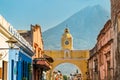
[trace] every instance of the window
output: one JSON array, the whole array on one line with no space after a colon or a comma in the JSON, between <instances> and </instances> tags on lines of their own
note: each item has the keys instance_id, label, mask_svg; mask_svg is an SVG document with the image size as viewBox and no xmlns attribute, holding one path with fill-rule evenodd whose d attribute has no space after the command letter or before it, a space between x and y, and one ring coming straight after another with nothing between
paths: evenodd
<instances>
[{"instance_id":1,"label":"window","mask_svg":"<svg viewBox=\"0 0 120 80\"><path fill-rule=\"evenodd\" d=\"M14 60L12 60L11 63L11 80L14 80Z\"/></svg>"},{"instance_id":2,"label":"window","mask_svg":"<svg viewBox=\"0 0 120 80\"><path fill-rule=\"evenodd\" d=\"M108 80L112 79L111 78L111 74L109 73L111 73L110 68L110 61L107 61L107 73L108 77L107 75Z\"/></svg>"},{"instance_id":3,"label":"window","mask_svg":"<svg viewBox=\"0 0 120 80\"><path fill-rule=\"evenodd\" d=\"M103 55L103 53L100 53L99 57L100 63L100 65L103 65L104 60Z\"/></svg>"},{"instance_id":4,"label":"window","mask_svg":"<svg viewBox=\"0 0 120 80\"><path fill-rule=\"evenodd\" d=\"M101 53L99 57L100 61L100 65L102 65L102 59L101 61L102 57L102 56Z\"/></svg>"},{"instance_id":5,"label":"window","mask_svg":"<svg viewBox=\"0 0 120 80\"><path fill-rule=\"evenodd\" d=\"M110 70L110 61L107 61L107 69Z\"/></svg>"},{"instance_id":6,"label":"window","mask_svg":"<svg viewBox=\"0 0 120 80\"><path fill-rule=\"evenodd\" d=\"M25 71L24 64L24 60L22 63L22 77L25 77L25 73L23 72Z\"/></svg>"},{"instance_id":7,"label":"window","mask_svg":"<svg viewBox=\"0 0 120 80\"><path fill-rule=\"evenodd\" d=\"M94 60L94 67L95 65L94 70L96 72L98 72L98 60L96 60L98 59Z\"/></svg>"}]
</instances>

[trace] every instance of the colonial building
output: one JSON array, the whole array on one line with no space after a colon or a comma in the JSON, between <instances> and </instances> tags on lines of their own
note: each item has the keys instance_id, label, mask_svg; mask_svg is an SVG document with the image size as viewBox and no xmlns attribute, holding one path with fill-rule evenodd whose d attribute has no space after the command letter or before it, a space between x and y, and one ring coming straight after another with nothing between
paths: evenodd
<instances>
[{"instance_id":1,"label":"colonial building","mask_svg":"<svg viewBox=\"0 0 120 80\"><path fill-rule=\"evenodd\" d=\"M42 77L43 74L43 71L47 71L51 69L50 61L51 62L53 62L52 58L46 55L44 55L43 42L42 38L41 27L38 25L34 25L36 26L31 25L33 32L33 46L35 50L35 55L33 57L33 69L34 73L33 71L34 76L34 80L42 80L43 79L43 75Z\"/></svg>"},{"instance_id":2,"label":"colonial building","mask_svg":"<svg viewBox=\"0 0 120 80\"><path fill-rule=\"evenodd\" d=\"M45 77L42 76L46 74L46 71L50 70L51 68L50 62L51 64L53 61L53 59L51 57L44 54L43 42L42 37L41 27L37 24L35 25L31 25L31 30L30 31L24 30L19 30L19 33L32 45L34 49L34 53L35 53L33 57L32 56L33 60L33 77L32 75L33 78L31 79L36 80L41 80Z\"/></svg>"},{"instance_id":3,"label":"colonial building","mask_svg":"<svg viewBox=\"0 0 120 80\"><path fill-rule=\"evenodd\" d=\"M120 39L120 0L110 0L111 4L111 25L113 37L113 42L111 55L112 57L111 56L112 61L113 62L109 64L110 66L111 78L112 76L111 80L120 80L120 75L119 77L120 73L120 56L119 58L120 54L120 41L119 43ZM106 74L107 73L103 73L102 75ZM103 58L102 60L104 60Z\"/></svg>"},{"instance_id":4,"label":"colonial building","mask_svg":"<svg viewBox=\"0 0 120 80\"><path fill-rule=\"evenodd\" d=\"M90 51L90 57L88 61L88 65L89 75L89 79L92 80L99 80L98 69L98 58L97 49L97 45L95 45L95 47L91 50Z\"/></svg>"},{"instance_id":5,"label":"colonial building","mask_svg":"<svg viewBox=\"0 0 120 80\"><path fill-rule=\"evenodd\" d=\"M19 80L26 79L31 80L31 69L32 57L34 53L33 54L33 50L30 44L21 36L20 35L17 31L17 30L14 29L12 25L10 25L1 15L0 18L0 56L1 54L0 59L0 79L3 80ZM9 46L8 48L7 44L8 42Z\"/></svg>"},{"instance_id":6,"label":"colonial building","mask_svg":"<svg viewBox=\"0 0 120 80\"><path fill-rule=\"evenodd\" d=\"M80 73L82 78L82 80L86 80L87 78L88 68L87 70L88 65L87 67L87 61L89 57L89 50L73 50L73 38L68 28L65 28L65 29L62 35L61 40L61 50L45 50L45 54L49 55L50 56L54 59L54 62L52 64L52 68L48 73L47 71L48 79L49 80L55 80L54 77L55 79L54 75L55 75L54 71L55 67L56 67L62 63L70 63L75 65L79 68L79 72L77 73Z\"/></svg>"},{"instance_id":7,"label":"colonial building","mask_svg":"<svg viewBox=\"0 0 120 80\"><path fill-rule=\"evenodd\" d=\"M8 80L8 64L9 58L8 60L9 52L9 48L8 43L5 42L9 39L2 33L5 33L5 31L2 26L3 26L3 25L5 22L5 20L0 14L0 80L5 80L3 79ZM4 22L4 23L2 23L1 24L1 20Z\"/></svg>"},{"instance_id":8,"label":"colonial building","mask_svg":"<svg viewBox=\"0 0 120 80\"><path fill-rule=\"evenodd\" d=\"M104 27L100 32L97 38L97 43L95 47L90 51L89 67L89 71L90 79L93 80L111 80L111 79L113 80L113 46L112 48L113 44L113 33L111 25L111 20L108 20L104 26Z\"/></svg>"},{"instance_id":9,"label":"colonial building","mask_svg":"<svg viewBox=\"0 0 120 80\"><path fill-rule=\"evenodd\" d=\"M114 58L113 59L114 63L112 64L114 64L113 68L114 72L113 70L114 76L114 80L120 80L120 75L119 77L120 73L120 56L119 58L120 54L120 0L110 0L111 2L111 16L112 26L114 34L114 39L113 44L114 42L113 49L114 53L113 54Z\"/></svg>"}]
</instances>

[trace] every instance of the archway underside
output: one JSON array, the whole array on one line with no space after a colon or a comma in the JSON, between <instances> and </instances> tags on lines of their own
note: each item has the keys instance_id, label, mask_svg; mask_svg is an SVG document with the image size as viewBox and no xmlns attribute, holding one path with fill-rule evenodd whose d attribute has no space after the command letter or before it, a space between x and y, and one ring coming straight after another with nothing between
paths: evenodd
<instances>
[{"instance_id":1,"label":"archway underside","mask_svg":"<svg viewBox=\"0 0 120 80\"><path fill-rule=\"evenodd\" d=\"M73 59L75 60L71 59L57 59L53 62L55 63L52 63L52 69L50 70L49 77L53 76L52 75L53 70L59 65L63 63L70 63L76 65L79 69L80 71L81 69L81 72L83 80L86 80L87 78L87 74L86 76L87 70L87 59ZM52 78L48 80L54 80Z\"/></svg>"}]
</instances>

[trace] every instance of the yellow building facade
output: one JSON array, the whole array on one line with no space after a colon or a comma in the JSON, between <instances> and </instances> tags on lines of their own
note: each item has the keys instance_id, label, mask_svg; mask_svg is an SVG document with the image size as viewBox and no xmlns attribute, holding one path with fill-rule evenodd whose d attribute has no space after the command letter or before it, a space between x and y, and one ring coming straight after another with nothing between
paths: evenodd
<instances>
[{"instance_id":1,"label":"yellow building facade","mask_svg":"<svg viewBox=\"0 0 120 80\"><path fill-rule=\"evenodd\" d=\"M83 80L86 80L87 78L87 74L88 70L87 67L88 69L87 65L87 61L89 57L89 50L73 50L73 39L72 35L71 35L69 30L66 28L64 31L64 32L61 38L61 50L46 50L43 52L49 56L51 56L54 60L54 62L50 65L52 65L52 69L48 72L47 73L48 77L47 75L47 80L54 80L53 77L53 71L55 68L56 67L61 64L64 63L69 63L73 64L77 66L81 72Z\"/></svg>"}]
</instances>

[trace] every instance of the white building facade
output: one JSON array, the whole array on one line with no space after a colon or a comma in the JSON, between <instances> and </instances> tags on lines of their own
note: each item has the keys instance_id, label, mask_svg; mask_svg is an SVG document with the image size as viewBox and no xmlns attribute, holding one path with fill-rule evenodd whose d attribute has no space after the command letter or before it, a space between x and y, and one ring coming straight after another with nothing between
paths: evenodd
<instances>
[{"instance_id":1,"label":"white building facade","mask_svg":"<svg viewBox=\"0 0 120 80\"><path fill-rule=\"evenodd\" d=\"M0 14L0 80L20 80L24 79L31 80L32 78L31 79L32 74L30 70L31 70L32 57L34 53L33 54L33 50L30 44L21 36L20 35L17 31L17 30L12 27L14 26L11 26ZM11 38L17 41L17 43L16 43L14 48L12 49L10 49L7 42L5 41L7 41Z\"/></svg>"}]
</instances>

